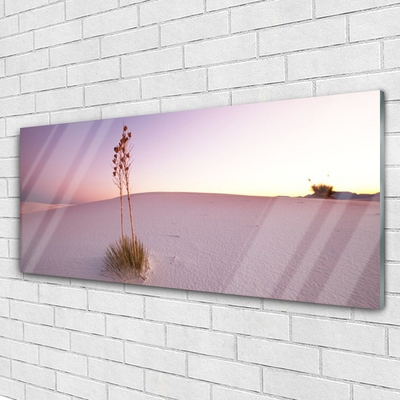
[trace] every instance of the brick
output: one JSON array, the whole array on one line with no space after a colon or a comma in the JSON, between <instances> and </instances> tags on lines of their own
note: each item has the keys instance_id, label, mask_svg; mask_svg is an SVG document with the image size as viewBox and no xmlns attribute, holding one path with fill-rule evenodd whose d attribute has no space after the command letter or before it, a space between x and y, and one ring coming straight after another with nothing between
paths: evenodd
<instances>
[{"instance_id":1,"label":"brick","mask_svg":"<svg viewBox=\"0 0 400 400\"><path fill-rule=\"evenodd\" d=\"M39 386L50 389L55 389L55 372L48 369L13 360L12 363L12 378Z\"/></svg>"},{"instance_id":2,"label":"brick","mask_svg":"<svg viewBox=\"0 0 400 400\"><path fill-rule=\"evenodd\" d=\"M64 13L64 3L56 3L51 5L34 10L19 14L20 26L21 31L27 31L45 27L51 25L58 24L64 22L65 18Z\"/></svg>"},{"instance_id":3,"label":"brick","mask_svg":"<svg viewBox=\"0 0 400 400\"><path fill-rule=\"evenodd\" d=\"M33 50L33 34L30 32L14 36L5 38L0 40L0 57L4 57L13 56L17 53L21 53L28 52Z\"/></svg>"},{"instance_id":4,"label":"brick","mask_svg":"<svg viewBox=\"0 0 400 400\"><path fill-rule=\"evenodd\" d=\"M317 81L316 86L316 92L318 96L323 95L341 94L344 93L360 92L372 90L382 90L385 96L385 100L400 100L400 94L400 72L396 71L388 72L355 76L327 79Z\"/></svg>"},{"instance_id":5,"label":"brick","mask_svg":"<svg viewBox=\"0 0 400 400\"><path fill-rule=\"evenodd\" d=\"M36 94L36 103L37 111L42 112L46 111L50 111L83 106L83 88L78 87L74 88L61 89L43 92Z\"/></svg>"},{"instance_id":6,"label":"brick","mask_svg":"<svg viewBox=\"0 0 400 400\"><path fill-rule=\"evenodd\" d=\"M297 342L326 347L330 347L335 348L360 352L364 352L378 354L385 354L385 329L382 327L357 324L341 321L322 320L299 317L293 317L292 322L292 341ZM368 340L360 340L360 338L368 338Z\"/></svg>"},{"instance_id":7,"label":"brick","mask_svg":"<svg viewBox=\"0 0 400 400\"><path fill-rule=\"evenodd\" d=\"M400 132L400 116L399 112L400 108L400 104L398 103L393 103L391 104L386 104L385 107L385 133L396 132Z\"/></svg>"},{"instance_id":8,"label":"brick","mask_svg":"<svg viewBox=\"0 0 400 400\"><path fill-rule=\"evenodd\" d=\"M11 318L27 322L35 323L43 325L53 325L54 321L54 311L52 307L36 304L24 302L16 301L10 301L10 312Z\"/></svg>"},{"instance_id":9,"label":"brick","mask_svg":"<svg viewBox=\"0 0 400 400\"><path fill-rule=\"evenodd\" d=\"M386 168L386 174L385 181L386 191L385 196L400 196L400 184L399 186L400 178L400 169L394 168ZM387 252L386 259L394 261L399 260L398 253L399 255L399 248L391 248L389 244L386 248ZM388 239L388 243L391 243L394 238L397 236L392 234L394 233L389 233Z\"/></svg>"},{"instance_id":10,"label":"brick","mask_svg":"<svg viewBox=\"0 0 400 400\"><path fill-rule=\"evenodd\" d=\"M144 386L143 381L143 371L139 368L133 367L125 364L113 362L94 359L89 359L89 377L102 382L112 383L123 386L135 389L142 390Z\"/></svg>"},{"instance_id":11,"label":"brick","mask_svg":"<svg viewBox=\"0 0 400 400\"><path fill-rule=\"evenodd\" d=\"M0 258L8 258L8 240L6 239L0 238Z\"/></svg>"},{"instance_id":12,"label":"brick","mask_svg":"<svg viewBox=\"0 0 400 400\"><path fill-rule=\"evenodd\" d=\"M92 85L85 88L85 101L87 106L120 102L136 100L140 98L139 83L139 79L130 79L121 81L104 83Z\"/></svg>"},{"instance_id":13,"label":"brick","mask_svg":"<svg viewBox=\"0 0 400 400\"><path fill-rule=\"evenodd\" d=\"M385 68L393 68L400 67L400 40L398 39L396 40L388 41L384 42L384 64Z\"/></svg>"},{"instance_id":14,"label":"brick","mask_svg":"<svg viewBox=\"0 0 400 400\"><path fill-rule=\"evenodd\" d=\"M187 299L187 291L182 290L163 287L154 287L139 285L127 285L125 288L126 293L130 293L137 294L145 296L168 298L177 299ZM156 100L151 101L154 103Z\"/></svg>"},{"instance_id":15,"label":"brick","mask_svg":"<svg viewBox=\"0 0 400 400\"><path fill-rule=\"evenodd\" d=\"M11 377L11 360L0 357L0 376L7 377Z\"/></svg>"},{"instance_id":16,"label":"brick","mask_svg":"<svg viewBox=\"0 0 400 400\"><path fill-rule=\"evenodd\" d=\"M289 343L285 343L274 341L257 340L255 339L238 337L238 360L268 366L318 374L319 370L319 353L318 349L298 345Z\"/></svg>"},{"instance_id":17,"label":"brick","mask_svg":"<svg viewBox=\"0 0 400 400\"><path fill-rule=\"evenodd\" d=\"M16 200L10 199L0 199L0 217L18 217L19 213L18 206L15 201Z\"/></svg>"},{"instance_id":18,"label":"brick","mask_svg":"<svg viewBox=\"0 0 400 400\"><path fill-rule=\"evenodd\" d=\"M15 399L22 399L24 396L25 391L24 388L25 387L24 383L9 379L1 377L0 378L0 395L2 395Z\"/></svg>"},{"instance_id":19,"label":"brick","mask_svg":"<svg viewBox=\"0 0 400 400\"><path fill-rule=\"evenodd\" d=\"M241 334L279 339L289 339L289 319L287 315L275 314L243 309L239 309L219 307L213 306L213 321L212 328L216 330Z\"/></svg>"},{"instance_id":20,"label":"brick","mask_svg":"<svg viewBox=\"0 0 400 400\"><path fill-rule=\"evenodd\" d=\"M346 21L344 17L340 18L333 18L313 21L298 25L293 25L281 27L271 28L260 32L259 36L260 44L260 55L269 55L328 46L346 43Z\"/></svg>"},{"instance_id":21,"label":"brick","mask_svg":"<svg viewBox=\"0 0 400 400\"><path fill-rule=\"evenodd\" d=\"M386 276L385 289L387 293L395 293L399 294L400 292L400 266L398 265L386 265L385 276Z\"/></svg>"},{"instance_id":22,"label":"brick","mask_svg":"<svg viewBox=\"0 0 400 400\"><path fill-rule=\"evenodd\" d=\"M31 301L38 301L38 285L34 283L26 282L19 280L10 280L0 279L0 292L5 298L9 298L13 299Z\"/></svg>"},{"instance_id":23,"label":"brick","mask_svg":"<svg viewBox=\"0 0 400 400\"><path fill-rule=\"evenodd\" d=\"M250 308L254 308L259 309L261 306L261 300L260 298L240 296L232 295L221 293L200 292L194 291L190 291L188 296L189 300L191 300L216 304L231 305ZM213 93L214 96L218 93Z\"/></svg>"},{"instance_id":24,"label":"brick","mask_svg":"<svg viewBox=\"0 0 400 400\"><path fill-rule=\"evenodd\" d=\"M105 313L136 317L143 317L143 300L141 296L137 296L126 294L111 293L103 291L89 291L89 310Z\"/></svg>"},{"instance_id":25,"label":"brick","mask_svg":"<svg viewBox=\"0 0 400 400\"><path fill-rule=\"evenodd\" d=\"M29 363L34 364L38 364L38 346L17 341L9 340L4 338L0 338L0 355L3 357L15 360L23 361Z\"/></svg>"},{"instance_id":26,"label":"brick","mask_svg":"<svg viewBox=\"0 0 400 400\"><path fill-rule=\"evenodd\" d=\"M159 50L151 51L123 57L122 60L122 76L125 77L136 76L160 72L170 71L183 68L183 57L182 48L178 47L170 48Z\"/></svg>"},{"instance_id":27,"label":"brick","mask_svg":"<svg viewBox=\"0 0 400 400\"><path fill-rule=\"evenodd\" d=\"M115 118L129 116L141 115L152 114L156 114L160 112L159 100L150 100L148 101L141 101L128 103L124 104L120 103L114 105L106 106L102 106L101 112L102 118ZM130 292L127 287L126 292Z\"/></svg>"},{"instance_id":28,"label":"brick","mask_svg":"<svg viewBox=\"0 0 400 400\"><path fill-rule=\"evenodd\" d=\"M393 392L383 388L379 388L367 387L358 385L354 385L353 396L354 400L400 400L400 392Z\"/></svg>"},{"instance_id":29,"label":"brick","mask_svg":"<svg viewBox=\"0 0 400 400\"><path fill-rule=\"evenodd\" d=\"M162 346L164 345L164 327L162 324L145 321L137 319L118 317L111 317L107 317L107 336L139 342L145 344L150 344Z\"/></svg>"},{"instance_id":30,"label":"brick","mask_svg":"<svg viewBox=\"0 0 400 400\"><path fill-rule=\"evenodd\" d=\"M138 15L136 7L125 7L125 8L113 11L110 11L106 13L89 17L83 20L83 36L84 38L107 34L114 33L120 31L124 31L138 27L137 24Z\"/></svg>"},{"instance_id":31,"label":"brick","mask_svg":"<svg viewBox=\"0 0 400 400\"><path fill-rule=\"evenodd\" d=\"M204 9L204 5L203 0L193 0L189 2L184 0L155 0L157 1L147 2L140 5L140 23L142 26L150 24L158 23L175 19L194 15L203 13Z\"/></svg>"},{"instance_id":32,"label":"brick","mask_svg":"<svg viewBox=\"0 0 400 400\"><path fill-rule=\"evenodd\" d=\"M228 34L229 31L228 22L229 15L226 11L215 13L198 16L188 19L179 20L164 24L161 27L161 44L162 46L185 43L203 39L207 39Z\"/></svg>"},{"instance_id":33,"label":"brick","mask_svg":"<svg viewBox=\"0 0 400 400\"><path fill-rule=\"evenodd\" d=\"M71 42L81 39L81 25L80 21L73 21L45 28L35 31L35 49L54 46L60 44Z\"/></svg>"},{"instance_id":34,"label":"brick","mask_svg":"<svg viewBox=\"0 0 400 400\"><path fill-rule=\"evenodd\" d=\"M7 258L9 257L8 240L6 239L0 238L0 258ZM0 204L1 206L1 202ZM2 276L1 274L0 276Z\"/></svg>"},{"instance_id":35,"label":"brick","mask_svg":"<svg viewBox=\"0 0 400 400\"><path fill-rule=\"evenodd\" d=\"M101 39L101 53L102 57L112 56L130 53L157 48L159 39L158 34L158 27L152 27L137 29L131 31L113 35Z\"/></svg>"},{"instance_id":36,"label":"brick","mask_svg":"<svg viewBox=\"0 0 400 400\"><path fill-rule=\"evenodd\" d=\"M9 137L5 138L0 138L0 157L14 157L19 156L19 137ZM7 181L4 181L6 185L5 186L7 190Z\"/></svg>"},{"instance_id":37,"label":"brick","mask_svg":"<svg viewBox=\"0 0 400 400\"><path fill-rule=\"evenodd\" d=\"M68 396L51 391L31 386L27 385L26 388L26 400L69 400L72 399Z\"/></svg>"},{"instance_id":38,"label":"brick","mask_svg":"<svg viewBox=\"0 0 400 400\"><path fill-rule=\"evenodd\" d=\"M18 33L18 16L13 16L5 18L4 18L0 20L0 38L1 38L14 35Z\"/></svg>"},{"instance_id":39,"label":"brick","mask_svg":"<svg viewBox=\"0 0 400 400\"><path fill-rule=\"evenodd\" d=\"M69 350L69 334L67 331L50 327L27 324L24 324L24 337L25 341L37 344L56 348L65 350Z\"/></svg>"},{"instance_id":40,"label":"brick","mask_svg":"<svg viewBox=\"0 0 400 400\"><path fill-rule=\"evenodd\" d=\"M233 8L231 12L231 16L232 32L237 32L269 27L311 19L312 15L312 4L311 0L278 0L271 2L262 2L241 7Z\"/></svg>"},{"instance_id":41,"label":"brick","mask_svg":"<svg viewBox=\"0 0 400 400\"><path fill-rule=\"evenodd\" d=\"M316 304L296 302L290 301L280 300L276 300L264 299L264 309L268 311L284 311L289 312L292 314L321 315L319 316L346 319L350 319L350 309L345 307L332 306L328 306L324 304Z\"/></svg>"},{"instance_id":42,"label":"brick","mask_svg":"<svg viewBox=\"0 0 400 400\"><path fill-rule=\"evenodd\" d=\"M134 397L135 400L163 400L159 397L158 397L143 393L144 392L139 392L128 389L120 388L122 387L113 386L109 385L108 390L109 400L130 400Z\"/></svg>"},{"instance_id":43,"label":"brick","mask_svg":"<svg viewBox=\"0 0 400 400\"><path fill-rule=\"evenodd\" d=\"M196 380L183 378L168 374L150 371L146 371L146 389L148 392L172 398L178 400L185 400L189 399L194 400L210 400L210 384Z\"/></svg>"},{"instance_id":44,"label":"brick","mask_svg":"<svg viewBox=\"0 0 400 400\"><path fill-rule=\"evenodd\" d=\"M118 0L87 0L83 2L79 0L70 0L66 2L66 15L67 19L74 19L89 15L92 15L100 12L109 10L114 9L118 7Z\"/></svg>"},{"instance_id":45,"label":"brick","mask_svg":"<svg viewBox=\"0 0 400 400\"><path fill-rule=\"evenodd\" d=\"M63 373L57 373L57 391L65 393L78 397L87 399L106 400L107 396L107 388L106 384L83 378Z\"/></svg>"},{"instance_id":46,"label":"brick","mask_svg":"<svg viewBox=\"0 0 400 400\"><path fill-rule=\"evenodd\" d=\"M285 397L295 400L318 400L322 399L327 400L346 399L350 398L350 386L345 383L324 379L317 377L307 376L292 372L280 370L269 369L265 368L263 372L264 392L268 394Z\"/></svg>"},{"instance_id":47,"label":"brick","mask_svg":"<svg viewBox=\"0 0 400 400\"><path fill-rule=\"evenodd\" d=\"M0 317L9 317L9 301L6 299L4 299L0 298ZM0 319L1 322L3 320L1 319Z\"/></svg>"},{"instance_id":48,"label":"brick","mask_svg":"<svg viewBox=\"0 0 400 400\"><path fill-rule=\"evenodd\" d=\"M48 1L49 0L32 0L28 2L17 2L13 0L5 0L5 9L6 15L14 14L29 10L45 5L47 5Z\"/></svg>"},{"instance_id":49,"label":"brick","mask_svg":"<svg viewBox=\"0 0 400 400\"><path fill-rule=\"evenodd\" d=\"M105 334L105 316L101 314L89 312L80 311L73 309L56 308L55 313L55 326L68 329L97 334ZM83 326L82 321L86 321Z\"/></svg>"},{"instance_id":50,"label":"brick","mask_svg":"<svg viewBox=\"0 0 400 400\"><path fill-rule=\"evenodd\" d=\"M21 92L24 93L47 90L52 89L64 87L66 86L66 76L64 68L59 68L55 69L50 69L21 76Z\"/></svg>"},{"instance_id":51,"label":"brick","mask_svg":"<svg viewBox=\"0 0 400 400\"><path fill-rule=\"evenodd\" d=\"M44 50L37 50L26 54L7 57L5 61L6 65L7 76L41 70L42 69L48 68L48 52Z\"/></svg>"},{"instance_id":52,"label":"brick","mask_svg":"<svg viewBox=\"0 0 400 400\"><path fill-rule=\"evenodd\" d=\"M310 97L312 96L312 82L300 82L302 83L269 85L262 87L257 87L232 90L232 105L242 104L246 104L260 102L283 100L290 99ZM291 301L290 304L294 304Z\"/></svg>"},{"instance_id":53,"label":"brick","mask_svg":"<svg viewBox=\"0 0 400 400\"><path fill-rule=\"evenodd\" d=\"M350 16L350 41L352 42L364 40L375 39L385 37L399 35L398 25L398 21L400 17L400 8L393 8L363 13Z\"/></svg>"},{"instance_id":54,"label":"brick","mask_svg":"<svg viewBox=\"0 0 400 400\"><path fill-rule=\"evenodd\" d=\"M3 77L5 74L5 60L3 61L4 60L0 60L0 77Z\"/></svg>"},{"instance_id":55,"label":"brick","mask_svg":"<svg viewBox=\"0 0 400 400\"><path fill-rule=\"evenodd\" d=\"M273 398L268 396L241 391L235 389L231 389L219 386L213 386L212 399L215 400L274 400Z\"/></svg>"},{"instance_id":56,"label":"brick","mask_svg":"<svg viewBox=\"0 0 400 400\"><path fill-rule=\"evenodd\" d=\"M400 298L395 296L385 296L385 307L381 310L377 310L355 309L354 317L357 320L385 324L400 325L400 315L399 311L400 307Z\"/></svg>"},{"instance_id":57,"label":"brick","mask_svg":"<svg viewBox=\"0 0 400 400\"><path fill-rule=\"evenodd\" d=\"M384 140L385 142L385 165L393 165L400 164L400 136L386 136ZM397 208L393 208L393 212L388 212L386 216L390 219L396 219L398 214L395 210ZM387 199L385 204L386 206L391 205L394 207L398 207L397 203ZM400 226L400 219L398 219L399 222L393 226L393 225L390 226L386 225L387 228Z\"/></svg>"},{"instance_id":58,"label":"brick","mask_svg":"<svg viewBox=\"0 0 400 400\"><path fill-rule=\"evenodd\" d=\"M147 77L142 78L142 88L143 98L150 98L173 95L193 93L205 91L206 87L206 73L204 69L195 69L197 70L182 71Z\"/></svg>"},{"instance_id":59,"label":"brick","mask_svg":"<svg viewBox=\"0 0 400 400\"><path fill-rule=\"evenodd\" d=\"M137 296L126 294L112 293L101 291L95 291L91 290L89 293L89 310L108 314L125 315L129 317L143 317L143 299L141 296Z\"/></svg>"},{"instance_id":60,"label":"brick","mask_svg":"<svg viewBox=\"0 0 400 400\"><path fill-rule=\"evenodd\" d=\"M58 112L51 112L50 117L51 124L57 124L74 122L81 121L85 121L96 120L101 119L101 113L100 109L96 108L91 108L87 107L89 108L67 110Z\"/></svg>"},{"instance_id":61,"label":"brick","mask_svg":"<svg viewBox=\"0 0 400 400\"><path fill-rule=\"evenodd\" d=\"M233 335L209 331L210 330L194 329L189 327L173 326L167 326L167 346L174 349L214 356L233 359L236 353L235 346L235 340Z\"/></svg>"},{"instance_id":62,"label":"brick","mask_svg":"<svg viewBox=\"0 0 400 400\"><path fill-rule=\"evenodd\" d=\"M125 285L121 285L123 284L117 282L97 281L91 281L83 279L81 279L71 278L70 283L71 281L71 286L84 287L82 288L88 289L103 290L107 290L117 292L124 292Z\"/></svg>"},{"instance_id":63,"label":"brick","mask_svg":"<svg viewBox=\"0 0 400 400\"><path fill-rule=\"evenodd\" d=\"M146 298L145 306L146 318L152 320L160 321L177 324L201 327L210 327L210 310L208 305L170 301L154 298Z\"/></svg>"},{"instance_id":64,"label":"brick","mask_svg":"<svg viewBox=\"0 0 400 400\"><path fill-rule=\"evenodd\" d=\"M389 328L389 355L395 357L400 358L400 329L393 328Z\"/></svg>"},{"instance_id":65,"label":"brick","mask_svg":"<svg viewBox=\"0 0 400 400\"><path fill-rule=\"evenodd\" d=\"M186 357L184 353L158 348L151 347L133 343L125 343L125 363L148 369L157 370L163 372L167 372L178 375L185 375L186 369Z\"/></svg>"},{"instance_id":66,"label":"brick","mask_svg":"<svg viewBox=\"0 0 400 400\"><path fill-rule=\"evenodd\" d=\"M77 375L86 375L87 371L87 361L86 357L64 351L55 350L45 347L40 347L40 365L54 370L62 371L71 373Z\"/></svg>"},{"instance_id":67,"label":"brick","mask_svg":"<svg viewBox=\"0 0 400 400\"><path fill-rule=\"evenodd\" d=\"M230 95L228 91L224 92L210 93L204 93L186 96L173 97L169 98L161 99L161 106L162 112L169 112L203 108L212 107L226 106L230 105ZM200 299L200 301L205 301L203 296L214 295L210 293L190 292L189 296L194 300ZM233 296L230 298L241 299L242 297ZM202 300L198 297L192 297L195 296L202 296L203 294ZM225 299L228 295L221 295ZM213 303L213 300L209 301Z\"/></svg>"},{"instance_id":68,"label":"brick","mask_svg":"<svg viewBox=\"0 0 400 400\"><path fill-rule=\"evenodd\" d=\"M2 198L6 198L8 193L7 186L7 181L4 177L3 179L0 179L0 197ZM1 219L0 222L0 230L5 233L2 234L5 236L7 236L5 232L4 226L9 226L4 224L12 220L8 219ZM6 230L10 231L10 227ZM1 140L0 143L2 143Z\"/></svg>"},{"instance_id":69,"label":"brick","mask_svg":"<svg viewBox=\"0 0 400 400\"><path fill-rule=\"evenodd\" d=\"M9 158L5 159L0 159L0 176L7 178L8 177L15 177L19 175L18 169L19 163L17 158ZM1 109L1 103L0 105L0 111Z\"/></svg>"},{"instance_id":70,"label":"brick","mask_svg":"<svg viewBox=\"0 0 400 400\"><path fill-rule=\"evenodd\" d=\"M6 121L3 117L3 119L0 119L0 138L4 137L5 135L6 137ZM0 64L1 66L1 62Z\"/></svg>"},{"instance_id":71,"label":"brick","mask_svg":"<svg viewBox=\"0 0 400 400\"><path fill-rule=\"evenodd\" d=\"M322 17L332 15L348 13L356 11L369 9L381 6L389 5L398 3L398 0L353 0L350 2L346 0L338 0L334 2L327 0L316 0L316 17Z\"/></svg>"},{"instance_id":72,"label":"brick","mask_svg":"<svg viewBox=\"0 0 400 400\"><path fill-rule=\"evenodd\" d=\"M22 340L24 335L23 326L22 322L17 321L6 318L0 318L1 330L1 336L6 338L18 340Z\"/></svg>"},{"instance_id":73,"label":"brick","mask_svg":"<svg viewBox=\"0 0 400 400\"><path fill-rule=\"evenodd\" d=\"M23 279L23 275L19 270L18 266L19 264L19 260L13 260L9 258L7 259L3 259L2 262L2 266L0 270L1 272L1 276L5 278L11 278L14 280L21 280ZM16 294L14 297L17 296Z\"/></svg>"},{"instance_id":74,"label":"brick","mask_svg":"<svg viewBox=\"0 0 400 400\"><path fill-rule=\"evenodd\" d=\"M50 48L50 66L53 67L64 65L73 64L98 59L100 55L100 43L98 39L93 39L89 40L85 40L77 42L69 43L68 44Z\"/></svg>"},{"instance_id":75,"label":"brick","mask_svg":"<svg viewBox=\"0 0 400 400\"><path fill-rule=\"evenodd\" d=\"M378 43L363 44L336 48L325 49L311 52L288 55L288 71L289 79L293 80L351 73L359 73L380 68L380 51Z\"/></svg>"},{"instance_id":76,"label":"brick","mask_svg":"<svg viewBox=\"0 0 400 400\"><path fill-rule=\"evenodd\" d=\"M256 58L256 35L252 33L250 34L236 36L220 39L216 39L193 44L185 46L185 67L193 67L247 59Z\"/></svg>"},{"instance_id":77,"label":"brick","mask_svg":"<svg viewBox=\"0 0 400 400\"><path fill-rule=\"evenodd\" d=\"M257 2L259 0L206 0L206 5L207 11L212 11L221 9L231 7Z\"/></svg>"},{"instance_id":78,"label":"brick","mask_svg":"<svg viewBox=\"0 0 400 400\"><path fill-rule=\"evenodd\" d=\"M400 371L400 361L384 358L380 358L373 356L361 355L328 350L322 352L323 370L323 375L339 379L345 379L348 381L354 381L358 383L366 383L374 385L389 387L395 389L400 389L400 382L398 378Z\"/></svg>"},{"instance_id":79,"label":"brick","mask_svg":"<svg viewBox=\"0 0 400 400\"><path fill-rule=\"evenodd\" d=\"M19 244L19 240L15 240L9 239L9 246L10 258L20 258L20 251Z\"/></svg>"},{"instance_id":80,"label":"brick","mask_svg":"<svg viewBox=\"0 0 400 400\"><path fill-rule=\"evenodd\" d=\"M269 59L246 61L228 65L217 66L209 68L209 89L212 90L262 84L284 81L284 62L282 57L267 58Z\"/></svg>"},{"instance_id":81,"label":"brick","mask_svg":"<svg viewBox=\"0 0 400 400\"><path fill-rule=\"evenodd\" d=\"M118 58L113 58L111 59L101 60L83 64L79 65L70 66L67 68L68 80L68 86L93 83L98 82L114 79L118 78L120 74L120 62Z\"/></svg>"},{"instance_id":82,"label":"brick","mask_svg":"<svg viewBox=\"0 0 400 400\"><path fill-rule=\"evenodd\" d=\"M39 301L42 303L60 306L64 307L68 307L82 309L86 309L87 300L86 291L82 289L66 287L63 287L59 285L50 285L47 284L43 285L39 285Z\"/></svg>"},{"instance_id":83,"label":"brick","mask_svg":"<svg viewBox=\"0 0 400 400\"><path fill-rule=\"evenodd\" d=\"M193 378L250 390L260 390L261 382L259 368L254 366L215 359L207 357L188 354L188 376Z\"/></svg>"},{"instance_id":84,"label":"brick","mask_svg":"<svg viewBox=\"0 0 400 400\"><path fill-rule=\"evenodd\" d=\"M119 341L102 337L77 333L71 333L71 351L90 356L112 360L117 361L123 361L123 343Z\"/></svg>"},{"instance_id":85,"label":"brick","mask_svg":"<svg viewBox=\"0 0 400 400\"><path fill-rule=\"evenodd\" d=\"M46 114L33 114L31 115L26 115L14 117L7 118L7 131L6 129L7 136L20 136L20 128L24 127L35 126L40 126L45 125L49 123L49 116ZM31 98L31 96L28 97ZM19 184L19 179L18 182Z\"/></svg>"}]
</instances>

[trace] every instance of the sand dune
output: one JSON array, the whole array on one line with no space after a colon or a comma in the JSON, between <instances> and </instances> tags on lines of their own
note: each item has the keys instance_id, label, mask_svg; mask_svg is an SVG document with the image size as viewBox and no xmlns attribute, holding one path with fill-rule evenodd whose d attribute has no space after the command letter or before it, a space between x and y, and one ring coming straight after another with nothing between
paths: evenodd
<instances>
[{"instance_id":1,"label":"sand dune","mask_svg":"<svg viewBox=\"0 0 400 400\"><path fill-rule=\"evenodd\" d=\"M36 202L21 202L20 205L20 213L22 214L33 213L42 211L46 211L59 208L68 207L72 205L68 204L48 204Z\"/></svg>"},{"instance_id":2,"label":"sand dune","mask_svg":"<svg viewBox=\"0 0 400 400\"><path fill-rule=\"evenodd\" d=\"M151 268L146 281L137 284L216 292L368 308L379 308L380 268L379 260L380 218L379 202L370 201L277 197L264 197L192 193L149 193L132 195L136 233L149 249ZM102 262L106 247L120 236L119 215L119 198L21 215L21 268L24 272L99 280L111 280L103 272Z\"/></svg>"}]
</instances>

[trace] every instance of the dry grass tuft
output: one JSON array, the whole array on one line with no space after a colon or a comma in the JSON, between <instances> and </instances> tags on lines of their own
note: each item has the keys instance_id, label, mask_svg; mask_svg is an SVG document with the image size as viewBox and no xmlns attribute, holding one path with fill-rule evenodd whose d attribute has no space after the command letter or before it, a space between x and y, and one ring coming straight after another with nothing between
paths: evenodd
<instances>
[{"instance_id":1,"label":"dry grass tuft","mask_svg":"<svg viewBox=\"0 0 400 400\"><path fill-rule=\"evenodd\" d=\"M149 268L148 252L140 240L135 237L133 241L131 238L124 237L119 239L118 241L112 244L107 248L105 258L104 260L105 270L117 276L124 281L129 281L136 278L140 278L145 281L145 275Z\"/></svg>"}]
</instances>

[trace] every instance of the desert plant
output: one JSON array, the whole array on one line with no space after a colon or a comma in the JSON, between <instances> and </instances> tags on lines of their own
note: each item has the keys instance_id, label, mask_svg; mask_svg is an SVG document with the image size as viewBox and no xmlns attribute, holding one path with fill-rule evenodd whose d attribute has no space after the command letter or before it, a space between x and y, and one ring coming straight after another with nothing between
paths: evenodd
<instances>
[{"instance_id":1,"label":"desert plant","mask_svg":"<svg viewBox=\"0 0 400 400\"><path fill-rule=\"evenodd\" d=\"M148 256L148 252L140 241L135 235L134 230L132 207L130 195L130 180L129 180L132 162L131 154L133 146L130 142L132 135L127 126L123 123L123 129L121 138L118 144L114 149L113 168L113 180L119 190L120 197L121 219L121 238L116 242L110 245L106 251L105 262L105 270L113 273L123 280L128 280L135 276L145 280L145 274L149 268ZM124 187L126 189L130 220L131 234L130 238L124 235L123 207L122 197Z\"/></svg>"},{"instance_id":2,"label":"desert plant","mask_svg":"<svg viewBox=\"0 0 400 400\"><path fill-rule=\"evenodd\" d=\"M331 186L323 184L313 184L311 187L316 197L326 198L330 198L332 196L333 192L333 186Z\"/></svg>"},{"instance_id":3,"label":"desert plant","mask_svg":"<svg viewBox=\"0 0 400 400\"><path fill-rule=\"evenodd\" d=\"M112 244L107 248L104 262L106 271L116 275L124 281L129 281L138 277L144 280L145 278L145 274L149 268L148 252L140 240L135 237L131 238L125 237Z\"/></svg>"},{"instance_id":4,"label":"desert plant","mask_svg":"<svg viewBox=\"0 0 400 400\"><path fill-rule=\"evenodd\" d=\"M118 147L114 147L114 156L112 161L113 165L113 180L114 184L118 187L119 191L120 203L120 212L121 230L121 234L123 239L124 237L124 233L123 212L123 200L122 198L123 194L124 180L124 176L122 171L123 170L119 167L122 166L121 161L121 155L119 151Z\"/></svg>"}]
</instances>

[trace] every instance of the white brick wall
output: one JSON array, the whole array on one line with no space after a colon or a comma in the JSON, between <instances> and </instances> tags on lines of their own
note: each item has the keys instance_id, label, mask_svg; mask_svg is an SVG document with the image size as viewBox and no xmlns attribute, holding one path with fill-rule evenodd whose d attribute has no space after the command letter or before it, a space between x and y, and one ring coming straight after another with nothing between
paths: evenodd
<instances>
[{"instance_id":1,"label":"white brick wall","mask_svg":"<svg viewBox=\"0 0 400 400\"><path fill-rule=\"evenodd\" d=\"M18 400L67 400L84 399L107 400L277 400L400 400L400 11L400 0L33 0L26 1L0 0L0 396ZM18 137L20 127L218 106L369 90L378 89L385 91L386 129L386 306L381 312L232 296L21 274L18 267L19 247L19 180Z\"/></svg>"}]
</instances>

